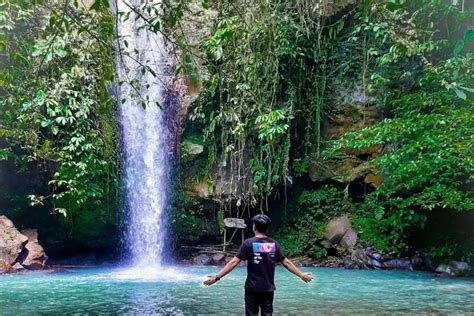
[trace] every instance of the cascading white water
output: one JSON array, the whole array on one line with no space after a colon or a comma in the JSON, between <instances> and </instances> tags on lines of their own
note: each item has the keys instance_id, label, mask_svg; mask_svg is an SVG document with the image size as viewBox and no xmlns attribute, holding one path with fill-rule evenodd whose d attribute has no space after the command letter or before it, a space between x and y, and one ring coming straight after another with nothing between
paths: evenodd
<instances>
[{"instance_id":1,"label":"cascading white water","mask_svg":"<svg viewBox=\"0 0 474 316\"><path fill-rule=\"evenodd\" d=\"M164 216L167 205L167 190L169 179L170 155L168 149L169 132L163 111L157 104L164 104L165 98L163 84L167 58L163 36L149 31L144 25L144 20L136 15L135 11L140 9L141 0L117 0L115 5L116 27L119 38L117 45L120 52L117 57L116 70L118 79L121 83L118 92L121 105L119 110L122 133L124 199L126 218L125 245L134 266L161 266L163 253L165 230ZM154 3L158 6L159 2L148 1Z\"/></svg>"}]
</instances>

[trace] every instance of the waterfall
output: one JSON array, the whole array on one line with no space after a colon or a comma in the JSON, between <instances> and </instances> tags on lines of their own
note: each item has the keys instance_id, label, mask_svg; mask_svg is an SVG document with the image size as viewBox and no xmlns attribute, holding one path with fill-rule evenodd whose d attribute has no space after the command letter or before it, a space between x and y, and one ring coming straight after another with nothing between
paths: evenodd
<instances>
[{"instance_id":1,"label":"waterfall","mask_svg":"<svg viewBox=\"0 0 474 316\"><path fill-rule=\"evenodd\" d=\"M116 71L119 83L118 100L120 101L119 112L122 140L122 160L125 218L125 248L134 266L161 266L164 247L165 225L164 217L167 206L167 190L169 183L170 166L169 139L170 132L167 124L164 110L160 108L165 102L165 87L164 87L167 59L164 36L149 31L144 25L144 20L137 17L135 10L140 10L140 0L117 0L112 10L115 10L116 30L118 37L117 48L123 52L117 56Z\"/></svg>"}]
</instances>

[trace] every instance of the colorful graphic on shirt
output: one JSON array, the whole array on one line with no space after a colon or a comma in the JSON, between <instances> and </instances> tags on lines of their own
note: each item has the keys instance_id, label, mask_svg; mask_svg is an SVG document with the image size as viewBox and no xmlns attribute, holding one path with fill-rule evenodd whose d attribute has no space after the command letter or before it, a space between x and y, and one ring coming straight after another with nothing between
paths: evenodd
<instances>
[{"instance_id":1,"label":"colorful graphic on shirt","mask_svg":"<svg viewBox=\"0 0 474 316\"><path fill-rule=\"evenodd\" d=\"M276 251L276 244L274 243L259 243L253 242L255 243L252 243L253 252L256 253L275 253Z\"/></svg>"}]
</instances>

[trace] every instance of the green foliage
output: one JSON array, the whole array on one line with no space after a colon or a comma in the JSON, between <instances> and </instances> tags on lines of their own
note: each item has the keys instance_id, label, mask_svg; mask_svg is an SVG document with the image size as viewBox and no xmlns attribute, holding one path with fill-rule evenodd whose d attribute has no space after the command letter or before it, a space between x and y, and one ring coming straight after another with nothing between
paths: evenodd
<instances>
[{"instance_id":1,"label":"green foliage","mask_svg":"<svg viewBox=\"0 0 474 316\"><path fill-rule=\"evenodd\" d=\"M454 253L454 250L452 245L444 244L446 245L431 247L427 252L431 257L437 259L441 259L453 257Z\"/></svg>"},{"instance_id":2,"label":"green foliage","mask_svg":"<svg viewBox=\"0 0 474 316\"><path fill-rule=\"evenodd\" d=\"M224 213L222 212L218 212L217 215L217 222L219 227L219 231L222 235L224 232L225 227L224 220Z\"/></svg>"},{"instance_id":3,"label":"green foliage","mask_svg":"<svg viewBox=\"0 0 474 316\"><path fill-rule=\"evenodd\" d=\"M194 109L191 119L202 124L210 158L209 165L231 166L230 174L240 175L243 163L248 165L252 184L249 191L233 198L244 201L245 205L260 203L262 209L266 209L269 196L275 193L275 187L286 183L291 170L290 162L293 158L302 159L316 146L319 154L321 122L323 115L324 78L326 69L323 65L329 64L334 40L321 37L323 18L313 14L309 8L301 8L288 1L259 1L250 5L245 1L229 2L224 1L218 5L219 15L216 29L206 42L204 46L208 59L207 67L211 75L205 85L204 97ZM341 31L343 24L339 23L333 27L328 27L335 36ZM299 139L299 144L291 154L291 142L294 137Z\"/></svg>"},{"instance_id":4,"label":"green foliage","mask_svg":"<svg viewBox=\"0 0 474 316\"><path fill-rule=\"evenodd\" d=\"M306 157L302 159L298 158L293 160L293 163L292 168L295 175L295 176L300 177L304 175L308 172L310 162L308 157Z\"/></svg>"},{"instance_id":5,"label":"green foliage","mask_svg":"<svg viewBox=\"0 0 474 316\"><path fill-rule=\"evenodd\" d=\"M6 136L10 146L21 149L14 152L19 163L35 163L49 176L50 194L33 194L29 196L32 204L42 204L51 199L54 212L66 215L68 210L79 210L86 205L110 210L116 203L109 200L115 196L117 181L116 171L115 130L106 84L107 80L112 79L113 65L110 48L103 43L111 43L111 21L108 11L87 11L60 3L50 8L40 6L47 23L40 29L39 16L35 16L28 3L14 2L9 6L3 7L1 13L10 17L9 34L2 34L3 40L9 44L7 48L6 71L2 74L3 90L0 100L2 120L0 126L8 132Z\"/></svg>"},{"instance_id":6,"label":"green foliage","mask_svg":"<svg viewBox=\"0 0 474 316\"><path fill-rule=\"evenodd\" d=\"M213 32L202 46L204 57L186 48L185 39L168 37L167 29L178 30L189 1L142 2L132 10L149 30L160 33L183 50L178 71L184 74L191 90L204 89L187 116L200 127L208 160L199 170L198 178L210 179L216 167L230 169L231 183L238 183L243 178L252 180L248 192L239 188L224 200L238 201L240 207L258 206L268 211L268 199L286 185L290 175L301 177L307 173L311 162L323 156L351 155L361 149L377 148L381 155L366 163L384 177L383 183L357 203L351 201L348 193L328 186L301 194L290 224L276 234L289 255L325 256L325 252L317 243L328 220L343 213L349 214L360 237L386 253L407 249L410 235L425 225L432 209L444 209L448 212L473 210L474 200L468 188L472 187L473 156L472 139L473 131L474 55L470 50L474 38L472 5L463 10L447 1L391 1L363 0L341 16L326 17L307 1L201 1L202 8L216 7L218 15ZM51 203L55 212L73 215L63 220L82 223L81 227L92 225L96 209L113 209L117 190L116 133L106 83L112 79L114 34L107 0L95 0L90 10L85 10L75 2L44 3L15 0L0 3L0 67L5 70L0 73L0 136L8 145L0 149L0 160L15 159L19 171L24 171L33 163L47 176L50 193L31 192L31 201L38 204ZM386 117L381 123L345 135L341 139L328 143L323 136L323 124L332 114L328 101L333 83L354 81L361 82L363 98L373 98ZM190 201L180 195L170 218L178 234L196 234L204 228L202 205L189 206ZM437 256L451 256L459 252L443 246L430 251ZM199 75L195 57L203 57L206 76ZM127 59L125 38L116 53ZM137 65L137 71L155 73L146 63ZM118 18L130 19L130 13L118 12ZM98 212L104 224L111 214ZM183 143L183 160L190 147ZM219 224L224 213L218 212ZM331 1L320 2L322 8Z\"/></svg>"},{"instance_id":7,"label":"green foliage","mask_svg":"<svg viewBox=\"0 0 474 316\"><path fill-rule=\"evenodd\" d=\"M179 241L180 239L185 240L196 240L202 235L205 228L205 221L203 214L203 207L198 201L191 201L187 195L183 191L179 189L184 183L177 181L175 189L170 199L172 201L171 210L168 220L175 239Z\"/></svg>"},{"instance_id":8,"label":"green foliage","mask_svg":"<svg viewBox=\"0 0 474 316\"><path fill-rule=\"evenodd\" d=\"M456 49L453 55L449 38L439 31L446 20L451 22L446 34L459 34L465 42L471 40L471 29L462 29L465 19L472 16L472 12L462 13L455 7L431 1L421 1L416 4L403 2L386 11L386 4L381 3L362 10L358 16L360 25L355 28L353 35L355 39L370 38L375 42L372 53L373 63L370 69L372 90L381 91L378 96L381 106L390 106L390 117L378 124L354 133L348 133L325 153L330 156L340 151L368 148L375 146L383 150L383 154L371 162L378 172L385 175L382 185L367 197L364 206L368 215L373 214L374 219L360 219L359 225L373 237L381 232L386 236L384 245L378 245L384 249L405 249L407 238L413 230L423 227L430 210L440 207L449 211L469 211L473 209L474 201L471 194L465 189L472 185L472 173L474 169L472 139L465 135L472 135L474 131L472 124L474 117L473 105L474 53L461 54L461 48ZM413 59L419 63L420 74L412 80L412 85L409 90L393 89L403 77L412 76L409 69L399 67ZM376 224L380 232L370 229ZM406 25L400 23L408 20L413 23ZM370 0L364 3L369 6Z\"/></svg>"},{"instance_id":9,"label":"green foliage","mask_svg":"<svg viewBox=\"0 0 474 316\"><path fill-rule=\"evenodd\" d=\"M318 190L310 191L303 191L298 198L298 206L292 215L292 219L287 226L277 231L275 236L279 241L286 255L291 256L295 256L306 255L310 257L319 259L326 256L326 250L318 243L323 239L326 225L333 217L338 216L344 213L350 213L354 211L352 204L344 198L344 193L331 186L326 186Z\"/></svg>"},{"instance_id":10,"label":"green foliage","mask_svg":"<svg viewBox=\"0 0 474 316\"><path fill-rule=\"evenodd\" d=\"M189 119L202 125L209 156L208 167L230 168L230 173L240 177L242 166L246 166L252 180L249 192L238 191L233 199L266 209L268 197L277 195L275 188L285 184L290 174L301 177L307 173L311 162L323 156L331 158L341 155L351 157L361 149L375 148L381 155L364 165L384 177L383 183L357 203L350 201L349 192L333 193L329 187L300 195L299 213L302 219L280 234L289 252L296 255L310 251L316 258L318 250L308 248L318 238L314 226L321 226L332 217L345 212L350 214L360 237L385 252L409 249L408 241L411 234L424 226L432 208L443 208L447 211L467 211L473 208L472 196L466 188L472 187L472 138L465 135L472 135L473 54L467 50L472 44L472 6L462 11L460 6L441 1L386 1L364 0L339 18L326 18L304 2L274 1L258 1L251 6L245 1L218 1L219 14L214 32L203 46L208 58L206 66L210 75L203 96L195 106ZM323 137L323 123L332 115L328 100L333 99L329 87L353 81L361 85L363 99L373 99L387 117L378 124L343 136L341 140L329 142Z\"/></svg>"},{"instance_id":11,"label":"green foliage","mask_svg":"<svg viewBox=\"0 0 474 316\"><path fill-rule=\"evenodd\" d=\"M292 257L297 257L303 254L302 248L303 250L304 244L300 240L298 232L293 228L286 227L277 231L274 235L274 237L279 243L285 256Z\"/></svg>"},{"instance_id":12,"label":"green foliage","mask_svg":"<svg viewBox=\"0 0 474 316\"><path fill-rule=\"evenodd\" d=\"M255 120L255 123L257 127L258 131L258 137L260 140L264 140L271 144L278 137L285 133L289 126L285 124L286 118L282 110L274 110L268 113L259 115Z\"/></svg>"}]
</instances>

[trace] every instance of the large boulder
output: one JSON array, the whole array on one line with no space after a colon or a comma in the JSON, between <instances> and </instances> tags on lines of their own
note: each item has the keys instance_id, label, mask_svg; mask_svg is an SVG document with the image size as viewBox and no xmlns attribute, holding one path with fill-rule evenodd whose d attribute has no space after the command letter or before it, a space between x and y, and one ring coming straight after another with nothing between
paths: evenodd
<instances>
[{"instance_id":1,"label":"large boulder","mask_svg":"<svg viewBox=\"0 0 474 316\"><path fill-rule=\"evenodd\" d=\"M354 229L353 229L350 227L343 236L339 243L340 246L345 249L353 249L357 242L358 236Z\"/></svg>"},{"instance_id":2,"label":"large boulder","mask_svg":"<svg viewBox=\"0 0 474 316\"><path fill-rule=\"evenodd\" d=\"M5 216L0 216L0 273L4 273L9 272L13 269L10 267L14 264L22 250L28 241L28 237L22 234L16 229L11 220L10 220Z\"/></svg>"},{"instance_id":3,"label":"large boulder","mask_svg":"<svg viewBox=\"0 0 474 316\"><path fill-rule=\"evenodd\" d=\"M197 257L193 258L193 263L196 265L201 265L199 266L207 265L211 264L212 259L209 255L203 254L199 254Z\"/></svg>"},{"instance_id":4,"label":"large boulder","mask_svg":"<svg viewBox=\"0 0 474 316\"><path fill-rule=\"evenodd\" d=\"M42 246L38 242L38 233L36 229L28 229L21 232L23 235L27 236L28 240L22 251L19 256L17 261L25 268L29 270L39 270L44 269L46 263L47 257Z\"/></svg>"},{"instance_id":5,"label":"large boulder","mask_svg":"<svg viewBox=\"0 0 474 316\"><path fill-rule=\"evenodd\" d=\"M217 253L212 256L212 260L213 264L214 264L218 265L223 263L226 257L224 253Z\"/></svg>"},{"instance_id":6,"label":"large boulder","mask_svg":"<svg viewBox=\"0 0 474 316\"><path fill-rule=\"evenodd\" d=\"M326 230L324 235L324 239L328 241L334 245L338 244L342 239L351 226L350 222L347 216L343 216L332 219L328 224L327 223Z\"/></svg>"},{"instance_id":7,"label":"large boulder","mask_svg":"<svg viewBox=\"0 0 474 316\"><path fill-rule=\"evenodd\" d=\"M6 262L0 259L0 274L9 273L14 272L14 271L11 265L6 263Z\"/></svg>"},{"instance_id":8,"label":"large boulder","mask_svg":"<svg viewBox=\"0 0 474 316\"><path fill-rule=\"evenodd\" d=\"M326 249L335 249L340 255L351 253L355 246L358 240L358 236L356 232L351 226L349 218L345 215L332 219L327 225L325 231L324 237L319 243Z\"/></svg>"}]
</instances>

